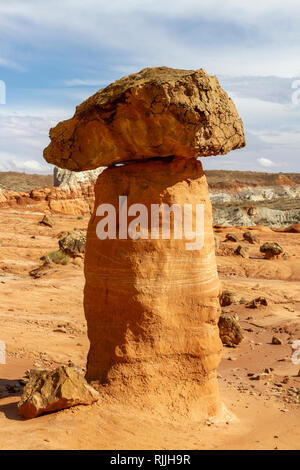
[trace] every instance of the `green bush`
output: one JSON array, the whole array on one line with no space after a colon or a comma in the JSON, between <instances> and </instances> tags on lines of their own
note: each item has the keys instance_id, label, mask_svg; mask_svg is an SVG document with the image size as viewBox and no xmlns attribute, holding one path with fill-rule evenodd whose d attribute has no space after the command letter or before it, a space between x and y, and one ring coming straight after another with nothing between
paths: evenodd
<instances>
[{"instance_id":1,"label":"green bush","mask_svg":"<svg viewBox=\"0 0 300 470\"><path fill-rule=\"evenodd\" d=\"M60 250L59 250L48 253L46 256L51 261L56 264L60 264L65 265L69 262L70 258L67 254Z\"/></svg>"}]
</instances>

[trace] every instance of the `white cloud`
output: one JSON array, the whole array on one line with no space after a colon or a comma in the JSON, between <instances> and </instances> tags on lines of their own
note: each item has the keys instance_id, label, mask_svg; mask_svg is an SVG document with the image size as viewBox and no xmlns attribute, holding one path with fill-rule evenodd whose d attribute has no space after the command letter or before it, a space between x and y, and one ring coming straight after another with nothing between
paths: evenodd
<instances>
[{"instance_id":1,"label":"white cloud","mask_svg":"<svg viewBox=\"0 0 300 470\"><path fill-rule=\"evenodd\" d=\"M100 87L108 85L111 82L107 81L92 79L72 79L70 80L66 80L65 79L64 84L69 87L84 86L95 86Z\"/></svg>"},{"instance_id":2,"label":"white cloud","mask_svg":"<svg viewBox=\"0 0 300 470\"><path fill-rule=\"evenodd\" d=\"M76 51L76 45L90 47L93 51L97 48L109 54L112 49L118 53L118 64L122 69L134 67L136 69L149 65L166 65L185 68L204 67L211 73L247 74L272 74L280 76L295 76L299 68L299 50L300 32L299 27L300 5L297 0L288 0L283 4L276 0L248 1L228 0L222 3L218 0L156 0L116 0L109 2L102 0L87 0L83 3L77 0L38 2L34 0L13 0L0 4L0 31L7 37L30 44L37 50L41 47L48 51L56 47L63 48L64 44L72 44ZM91 59L94 66L95 56L93 52Z\"/></svg>"},{"instance_id":3,"label":"white cloud","mask_svg":"<svg viewBox=\"0 0 300 470\"><path fill-rule=\"evenodd\" d=\"M39 162L35 160L28 160L20 162L18 161L13 161L12 163L12 167L15 167L17 170L32 173L32 172L37 173L51 172L50 166L48 165L43 165Z\"/></svg>"},{"instance_id":4,"label":"white cloud","mask_svg":"<svg viewBox=\"0 0 300 470\"><path fill-rule=\"evenodd\" d=\"M271 160L267 158L265 158L261 157L263 158L258 158L257 161L261 166L268 168L276 166L276 164Z\"/></svg>"}]
</instances>

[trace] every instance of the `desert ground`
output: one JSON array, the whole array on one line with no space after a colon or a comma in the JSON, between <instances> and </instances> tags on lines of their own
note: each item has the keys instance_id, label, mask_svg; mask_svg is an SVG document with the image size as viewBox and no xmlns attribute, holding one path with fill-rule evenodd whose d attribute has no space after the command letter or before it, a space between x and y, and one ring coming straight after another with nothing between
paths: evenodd
<instances>
[{"instance_id":1,"label":"desert ground","mask_svg":"<svg viewBox=\"0 0 300 470\"><path fill-rule=\"evenodd\" d=\"M9 208L0 210L1 233L0 260L0 340L5 341L7 348L7 364L0 365L0 449L300 449L300 382L299 365L293 364L291 342L300 338L300 233L284 233L265 227L256 227L252 232L262 241L275 241L281 244L285 253L281 259L265 260L259 250L259 244L249 245L250 255L249 260L233 254L238 243L224 241L226 232L234 233L241 240L245 228L216 228L215 232L222 242L217 252L217 265L223 289L234 289L241 301L224 308L225 312L238 315L245 339L235 348L223 347L223 358L218 370L221 395L227 411L221 420L190 421L171 413L166 415L132 407L110 400L100 401L90 406L79 406L26 421L18 414L17 403L21 396L27 368L40 367L52 368L70 361L76 365L84 367L89 346L82 303L84 281L82 260L78 258L65 265L52 264L40 278L35 279L28 273L41 264L40 257L58 248L58 236L63 231L87 227L88 217L53 215L55 224L52 228L40 225L41 213ZM269 305L253 309L247 308L245 301L250 301L259 296L265 296ZM262 373L266 368L275 370L262 380L252 380L248 374ZM271 344L274 334L283 341L280 345Z\"/></svg>"}]
</instances>

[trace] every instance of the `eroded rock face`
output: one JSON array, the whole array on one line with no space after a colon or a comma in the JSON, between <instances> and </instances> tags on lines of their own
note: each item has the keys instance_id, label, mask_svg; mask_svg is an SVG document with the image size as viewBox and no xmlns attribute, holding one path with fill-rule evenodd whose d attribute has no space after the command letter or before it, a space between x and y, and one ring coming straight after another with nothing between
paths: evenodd
<instances>
[{"instance_id":1,"label":"eroded rock face","mask_svg":"<svg viewBox=\"0 0 300 470\"><path fill-rule=\"evenodd\" d=\"M83 376L78 371L71 367L61 366L54 370L47 370L35 369L30 372L29 377L29 381L24 389L23 395L18 405L18 410L21 415L26 418L33 418L45 413L56 411L77 405L82 404L86 405L91 404L99 399L99 395L97 391L92 388L85 380Z\"/></svg>"},{"instance_id":2,"label":"eroded rock face","mask_svg":"<svg viewBox=\"0 0 300 470\"><path fill-rule=\"evenodd\" d=\"M164 67L144 69L138 73L127 76L99 91L76 108L74 117L60 123L50 131L51 144L44 150L44 159L60 167L75 171L88 170L121 162L176 155L187 159L201 156L220 155L244 146L245 142L242 122L232 101L221 87L216 77L207 75L203 69L195 70L181 70Z\"/></svg>"},{"instance_id":3,"label":"eroded rock face","mask_svg":"<svg viewBox=\"0 0 300 470\"><path fill-rule=\"evenodd\" d=\"M195 221L195 204L204 204L204 248L190 251L186 249L186 239L173 239L171 230L171 239L119 239L119 231L117 227L116 239L99 240L96 235L97 225L102 218L93 213L88 229L85 259L85 278L84 304L90 343L87 368L87 379L93 384L106 384L102 389L120 400L132 401L148 407L165 407L170 410L196 416L216 414L220 404L216 373L221 356L221 342L219 336L218 322L220 310L219 299L219 281L216 267L211 208L206 180L200 161L193 159L175 158L133 164L106 169L99 177L95 187L96 200L95 209L102 203L112 204L116 209L117 221L119 216L119 195L127 195L128 208L135 203L143 203L151 214L151 204L193 204Z\"/></svg>"},{"instance_id":4,"label":"eroded rock face","mask_svg":"<svg viewBox=\"0 0 300 470\"><path fill-rule=\"evenodd\" d=\"M104 170L103 166L94 170L76 172L56 167L54 169L54 186L65 190L71 188L81 187L83 185L88 185L95 182L100 173Z\"/></svg>"}]
</instances>

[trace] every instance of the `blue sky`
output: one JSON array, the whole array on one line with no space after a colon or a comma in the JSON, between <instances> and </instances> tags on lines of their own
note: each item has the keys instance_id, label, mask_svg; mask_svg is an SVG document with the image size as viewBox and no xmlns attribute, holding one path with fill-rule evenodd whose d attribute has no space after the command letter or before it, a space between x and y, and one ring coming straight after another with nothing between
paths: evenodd
<instances>
[{"instance_id":1,"label":"blue sky","mask_svg":"<svg viewBox=\"0 0 300 470\"><path fill-rule=\"evenodd\" d=\"M192 69L203 68L211 75L217 75L222 85L233 99L244 122L247 140L247 148L222 156L203 159L205 169L235 169L257 171L300 172L300 2L296 0L285 0L284 4L276 0L245 1L227 0L121 0L11 0L7 2L0 0L0 78L6 85L6 104L0 104L0 170L16 170L30 172L51 172L52 168L43 161L42 152L48 141L48 128L73 115L75 106L99 89L120 77L149 66L167 65L171 67Z\"/></svg>"}]
</instances>

